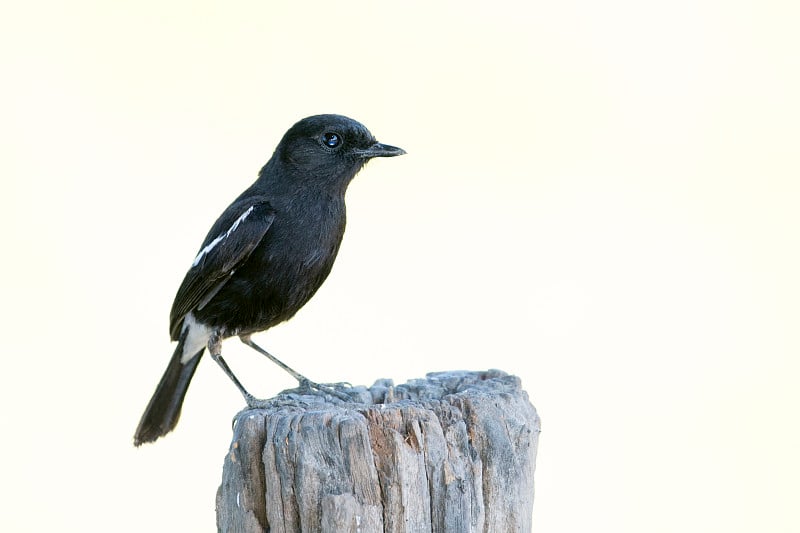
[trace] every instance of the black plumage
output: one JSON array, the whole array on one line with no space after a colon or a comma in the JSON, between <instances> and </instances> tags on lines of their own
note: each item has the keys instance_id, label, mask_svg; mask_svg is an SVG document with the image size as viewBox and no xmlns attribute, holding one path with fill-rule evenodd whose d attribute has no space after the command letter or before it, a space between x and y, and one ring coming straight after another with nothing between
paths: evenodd
<instances>
[{"instance_id":1,"label":"black plumage","mask_svg":"<svg viewBox=\"0 0 800 533\"><path fill-rule=\"evenodd\" d=\"M303 382L321 388L285 366L251 341L249 336L291 318L315 293L330 273L345 230L345 192L349 183L370 158L403 155L402 149L379 143L362 124L341 115L317 115L301 120L287 131L270 159L261 170L257 180L226 209L212 227L178 290L170 315L170 336L178 344L167 369L145 411L134 436L135 445L153 441L171 431L177 423L186 391L203 353L207 349L252 406L255 401L229 369L220 353L220 341L233 335L275 361Z\"/></svg>"}]
</instances>

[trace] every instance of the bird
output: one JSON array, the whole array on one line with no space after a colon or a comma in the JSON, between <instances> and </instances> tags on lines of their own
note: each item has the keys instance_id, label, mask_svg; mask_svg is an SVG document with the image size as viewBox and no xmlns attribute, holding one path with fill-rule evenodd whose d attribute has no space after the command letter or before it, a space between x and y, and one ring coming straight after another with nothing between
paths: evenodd
<instances>
[{"instance_id":1,"label":"bird","mask_svg":"<svg viewBox=\"0 0 800 533\"><path fill-rule=\"evenodd\" d=\"M255 181L227 207L212 226L178 289L171 309L169 328L171 340L177 342L174 353L143 414L134 435L134 446L152 442L172 431L177 425L187 390L205 349L237 387L250 407L260 402L246 390L221 356L221 342L227 338L236 337L289 372L304 386L336 394L331 388L311 382L252 341L251 336L292 318L311 298L329 275L340 247L346 224L345 193L350 182L368 161L374 158L399 156L406 153L403 149L379 142L363 124L342 115L324 114L307 117L297 122L285 133Z\"/></svg>"}]
</instances>

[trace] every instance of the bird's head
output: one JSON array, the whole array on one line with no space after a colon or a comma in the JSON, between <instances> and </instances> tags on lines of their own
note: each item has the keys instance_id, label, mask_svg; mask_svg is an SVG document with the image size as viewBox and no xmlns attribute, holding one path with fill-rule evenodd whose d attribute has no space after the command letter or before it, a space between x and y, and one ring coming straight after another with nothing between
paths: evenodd
<instances>
[{"instance_id":1,"label":"bird's head","mask_svg":"<svg viewBox=\"0 0 800 533\"><path fill-rule=\"evenodd\" d=\"M406 154L401 148L379 143L366 127L357 121L341 115L326 114L312 116L301 120L288 130L279 144L273 157L278 159L282 166L303 180L345 187L366 162L375 157L389 157Z\"/></svg>"}]
</instances>

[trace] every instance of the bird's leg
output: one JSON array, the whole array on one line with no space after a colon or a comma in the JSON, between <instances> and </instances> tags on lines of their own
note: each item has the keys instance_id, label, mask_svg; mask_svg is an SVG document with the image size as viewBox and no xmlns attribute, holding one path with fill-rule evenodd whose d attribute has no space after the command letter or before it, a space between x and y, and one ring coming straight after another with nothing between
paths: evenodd
<instances>
[{"instance_id":1,"label":"bird's leg","mask_svg":"<svg viewBox=\"0 0 800 533\"><path fill-rule=\"evenodd\" d=\"M353 400L349 396L331 387L314 382L299 373L253 342L249 335L244 335L239 337L243 343L265 356L283 369L295 378L303 388L307 387L313 389L326 393L348 402Z\"/></svg>"},{"instance_id":2,"label":"bird's leg","mask_svg":"<svg viewBox=\"0 0 800 533\"><path fill-rule=\"evenodd\" d=\"M212 358L222 369L225 373L233 382L239 390L250 407L254 406L260 401L247 391L232 371L221 355L221 337L218 332L214 332L209 339L207 347Z\"/></svg>"}]
</instances>

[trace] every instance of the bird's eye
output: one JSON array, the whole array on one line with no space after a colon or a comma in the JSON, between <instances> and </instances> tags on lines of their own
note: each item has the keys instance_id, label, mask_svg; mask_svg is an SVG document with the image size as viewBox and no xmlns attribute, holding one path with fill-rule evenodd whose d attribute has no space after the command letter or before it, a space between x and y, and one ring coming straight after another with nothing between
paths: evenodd
<instances>
[{"instance_id":1,"label":"bird's eye","mask_svg":"<svg viewBox=\"0 0 800 533\"><path fill-rule=\"evenodd\" d=\"M324 145L330 148L335 148L341 144L342 140L341 136L334 132L327 132L323 134L321 139Z\"/></svg>"}]
</instances>

